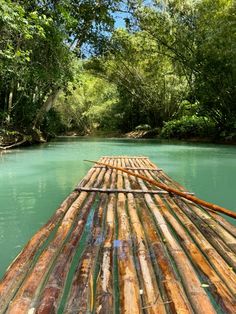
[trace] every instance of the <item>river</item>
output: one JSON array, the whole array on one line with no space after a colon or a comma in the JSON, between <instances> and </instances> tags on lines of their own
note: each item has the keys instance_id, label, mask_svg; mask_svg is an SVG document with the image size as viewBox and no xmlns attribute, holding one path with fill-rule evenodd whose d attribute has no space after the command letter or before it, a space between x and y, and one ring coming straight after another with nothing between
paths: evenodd
<instances>
[{"instance_id":1,"label":"river","mask_svg":"<svg viewBox=\"0 0 236 314\"><path fill-rule=\"evenodd\" d=\"M82 160L86 159L98 160L102 155L137 155L147 156L173 178L200 197L208 201L213 202L236 211L236 146L201 144L171 143L149 140L112 139L90 138L59 138L51 142L33 147L17 149L0 154L0 278L9 264L19 252L24 245L31 237L48 219L53 213L57 207L83 177L92 165ZM233 219L228 218L234 223Z\"/></svg>"}]
</instances>

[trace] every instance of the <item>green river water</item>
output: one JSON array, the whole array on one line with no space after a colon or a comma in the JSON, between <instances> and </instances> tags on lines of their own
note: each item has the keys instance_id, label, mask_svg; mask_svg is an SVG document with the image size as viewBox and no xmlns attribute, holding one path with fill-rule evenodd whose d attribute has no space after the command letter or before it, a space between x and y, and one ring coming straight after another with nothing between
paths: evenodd
<instances>
[{"instance_id":1,"label":"green river water","mask_svg":"<svg viewBox=\"0 0 236 314\"><path fill-rule=\"evenodd\" d=\"M92 165L83 161L85 159L91 159L96 160L104 155L138 155L147 156L170 176L205 200L219 204L236 211L236 147L232 146L205 144L164 143L154 140L143 140L83 138L59 138L49 143L34 147L17 149L0 154L0 278L9 264L19 252L24 245L31 237L48 219L63 200L72 190L87 172Z\"/></svg>"}]
</instances>

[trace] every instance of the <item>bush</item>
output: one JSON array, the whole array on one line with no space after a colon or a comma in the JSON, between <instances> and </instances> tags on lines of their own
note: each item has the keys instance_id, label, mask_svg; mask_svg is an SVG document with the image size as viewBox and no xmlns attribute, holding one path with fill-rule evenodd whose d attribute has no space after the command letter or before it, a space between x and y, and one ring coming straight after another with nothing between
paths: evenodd
<instances>
[{"instance_id":1,"label":"bush","mask_svg":"<svg viewBox=\"0 0 236 314\"><path fill-rule=\"evenodd\" d=\"M171 121L165 122L164 126L162 129L161 133L161 137L166 138L174 138L181 139L185 138L202 137L211 137L214 135L215 131L215 126L213 122L207 118L205 117L199 117L195 115L191 116L184 116L177 120L173 120Z\"/></svg>"}]
</instances>

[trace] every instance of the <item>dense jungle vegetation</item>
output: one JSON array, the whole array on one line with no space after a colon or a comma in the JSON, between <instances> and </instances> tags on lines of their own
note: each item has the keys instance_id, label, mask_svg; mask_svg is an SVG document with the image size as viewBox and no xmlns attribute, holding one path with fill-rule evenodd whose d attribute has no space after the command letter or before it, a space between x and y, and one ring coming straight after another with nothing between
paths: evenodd
<instances>
[{"instance_id":1,"label":"dense jungle vegetation","mask_svg":"<svg viewBox=\"0 0 236 314\"><path fill-rule=\"evenodd\" d=\"M166 138L208 138L222 140L236 140L236 2L232 0L168 0L158 1L60 0L0 0L0 142L7 146L28 142L42 141L49 136L74 132L78 134L92 134L99 131L116 132L122 134L135 130L152 130L156 135Z\"/></svg>"}]
</instances>

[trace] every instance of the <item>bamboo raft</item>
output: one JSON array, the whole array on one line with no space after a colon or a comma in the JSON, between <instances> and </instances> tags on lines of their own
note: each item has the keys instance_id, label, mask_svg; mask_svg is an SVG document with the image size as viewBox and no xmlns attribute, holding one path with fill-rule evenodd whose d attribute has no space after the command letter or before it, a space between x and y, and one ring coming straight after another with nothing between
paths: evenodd
<instances>
[{"instance_id":1,"label":"bamboo raft","mask_svg":"<svg viewBox=\"0 0 236 314\"><path fill-rule=\"evenodd\" d=\"M31 239L9 267L0 284L0 313L20 314L25 313L36 314L57 313L124 313L128 314L145 313L236 313L236 228L217 213L184 198L154 186L141 178L133 177L122 171L99 164L95 164L73 192L68 196L48 222ZM146 157L136 157L120 156L118 157L101 157L100 162L130 170L136 174L144 176L178 190L187 195L192 195L181 186L172 180Z\"/></svg>"}]
</instances>

